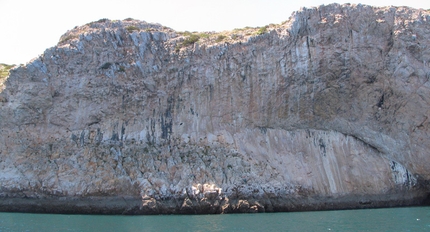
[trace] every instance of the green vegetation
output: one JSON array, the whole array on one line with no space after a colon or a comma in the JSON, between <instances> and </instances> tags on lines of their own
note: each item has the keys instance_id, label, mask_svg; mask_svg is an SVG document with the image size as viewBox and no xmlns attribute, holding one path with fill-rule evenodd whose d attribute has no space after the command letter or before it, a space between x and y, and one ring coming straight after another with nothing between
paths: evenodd
<instances>
[{"instance_id":1,"label":"green vegetation","mask_svg":"<svg viewBox=\"0 0 430 232\"><path fill-rule=\"evenodd\" d=\"M138 31L141 29L135 26L131 25L132 26L127 26L126 29L129 33L132 33L134 31Z\"/></svg>"},{"instance_id":2,"label":"green vegetation","mask_svg":"<svg viewBox=\"0 0 430 232\"><path fill-rule=\"evenodd\" d=\"M175 51L178 52L179 52L181 48L193 45L195 43L202 37L204 38L208 38L209 36L208 34L204 33L199 33L193 32L193 33L186 31L184 32L180 32L178 33L182 35L187 37L179 44L175 47Z\"/></svg>"},{"instance_id":3,"label":"green vegetation","mask_svg":"<svg viewBox=\"0 0 430 232\"><path fill-rule=\"evenodd\" d=\"M9 75L9 70L16 66L17 65L11 65L0 63L0 80L1 80L5 78Z\"/></svg>"},{"instance_id":4,"label":"green vegetation","mask_svg":"<svg viewBox=\"0 0 430 232\"><path fill-rule=\"evenodd\" d=\"M198 36L199 34L200 38L205 38L203 39L208 38L210 37L210 34L206 33L199 33Z\"/></svg>"},{"instance_id":5,"label":"green vegetation","mask_svg":"<svg viewBox=\"0 0 430 232\"><path fill-rule=\"evenodd\" d=\"M90 26L90 27L94 25L95 24L108 22L111 21L107 18L103 18L96 21L93 21L84 25L89 26Z\"/></svg>"},{"instance_id":6,"label":"green vegetation","mask_svg":"<svg viewBox=\"0 0 430 232\"><path fill-rule=\"evenodd\" d=\"M239 35L250 36L257 35L261 35L268 32L267 28L272 25L268 25L270 26L258 27L249 27L249 26L242 28L237 28L232 31L234 34L231 35L231 38L235 40L235 39L239 38Z\"/></svg>"},{"instance_id":7,"label":"green vegetation","mask_svg":"<svg viewBox=\"0 0 430 232\"><path fill-rule=\"evenodd\" d=\"M193 34L189 36L185 38L185 39L182 43L183 46L187 46L192 45L197 42L200 38L201 37L197 34Z\"/></svg>"},{"instance_id":8,"label":"green vegetation","mask_svg":"<svg viewBox=\"0 0 430 232\"><path fill-rule=\"evenodd\" d=\"M13 67L14 69L15 65L11 65L5 64L0 63L0 92L3 88L3 85L5 80L8 75L9 77L9 72ZM5 100L0 99L0 103L1 102Z\"/></svg>"},{"instance_id":9,"label":"green vegetation","mask_svg":"<svg viewBox=\"0 0 430 232\"><path fill-rule=\"evenodd\" d=\"M98 20L97 19L96 23L103 23L109 21L109 19L105 18L103 18Z\"/></svg>"},{"instance_id":10,"label":"green vegetation","mask_svg":"<svg viewBox=\"0 0 430 232\"><path fill-rule=\"evenodd\" d=\"M133 21L135 19L131 18L128 18L124 19L124 21Z\"/></svg>"},{"instance_id":11,"label":"green vegetation","mask_svg":"<svg viewBox=\"0 0 430 232\"><path fill-rule=\"evenodd\" d=\"M249 26L242 28L237 28L232 31L214 32L209 32L205 33L184 31L185 32L176 32L180 35L184 37L180 42L177 42L175 49L176 52L180 52L182 48L188 47L198 42L203 45L207 44L211 44L224 42L228 43L235 42L246 39L249 37L262 35L268 32L279 25L276 24L272 24L262 27L249 27Z\"/></svg>"},{"instance_id":12,"label":"green vegetation","mask_svg":"<svg viewBox=\"0 0 430 232\"><path fill-rule=\"evenodd\" d=\"M218 43L222 41L228 37L224 35L218 35L215 41Z\"/></svg>"},{"instance_id":13,"label":"green vegetation","mask_svg":"<svg viewBox=\"0 0 430 232\"><path fill-rule=\"evenodd\" d=\"M70 35L62 36L60 39L59 44L61 44L77 38L79 37L78 35L74 34L68 34Z\"/></svg>"},{"instance_id":14,"label":"green vegetation","mask_svg":"<svg viewBox=\"0 0 430 232\"><path fill-rule=\"evenodd\" d=\"M262 27L257 30L256 35L261 35L266 33L267 31L267 26L263 27Z\"/></svg>"}]
</instances>

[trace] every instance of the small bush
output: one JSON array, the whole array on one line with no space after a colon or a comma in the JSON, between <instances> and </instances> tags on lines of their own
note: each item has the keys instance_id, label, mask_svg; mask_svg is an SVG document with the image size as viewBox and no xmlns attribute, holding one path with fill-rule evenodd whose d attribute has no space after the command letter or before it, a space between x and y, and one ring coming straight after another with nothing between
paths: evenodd
<instances>
[{"instance_id":1,"label":"small bush","mask_svg":"<svg viewBox=\"0 0 430 232\"><path fill-rule=\"evenodd\" d=\"M126 30L130 33L134 31L139 31L140 29L138 27L134 26L130 25L132 26L128 26L127 25Z\"/></svg>"},{"instance_id":2,"label":"small bush","mask_svg":"<svg viewBox=\"0 0 430 232\"><path fill-rule=\"evenodd\" d=\"M86 25L92 27L99 23L103 23L111 21L110 20L106 18L103 18L96 21L93 21L89 23L85 24Z\"/></svg>"},{"instance_id":3,"label":"small bush","mask_svg":"<svg viewBox=\"0 0 430 232\"><path fill-rule=\"evenodd\" d=\"M124 21L133 21L135 19L131 18L128 18L124 19Z\"/></svg>"},{"instance_id":4,"label":"small bush","mask_svg":"<svg viewBox=\"0 0 430 232\"><path fill-rule=\"evenodd\" d=\"M101 18L103 19L99 19L99 20L95 22L98 23L103 23L109 21L109 19L105 18Z\"/></svg>"},{"instance_id":5,"label":"small bush","mask_svg":"<svg viewBox=\"0 0 430 232\"><path fill-rule=\"evenodd\" d=\"M199 33L198 36L199 34L200 38L209 38L210 36L210 34L204 33Z\"/></svg>"},{"instance_id":6,"label":"small bush","mask_svg":"<svg viewBox=\"0 0 430 232\"><path fill-rule=\"evenodd\" d=\"M256 35L261 35L267 32L267 26L263 27L262 27L257 30Z\"/></svg>"},{"instance_id":7,"label":"small bush","mask_svg":"<svg viewBox=\"0 0 430 232\"><path fill-rule=\"evenodd\" d=\"M179 52L181 48L193 45L194 44L201 39L211 38L211 34L209 33L203 33L184 31L186 32L176 32L180 35L185 36L185 39L180 43L176 45L175 50L177 52Z\"/></svg>"},{"instance_id":8,"label":"small bush","mask_svg":"<svg viewBox=\"0 0 430 232\"><path fill-rule=\"evenodd\" d=\"M59 44L61 44L77 38L78 38L78 35L68 34L70 35L62 36L60 39Z\"/></svg>"},{"instance_id":9,"label":"small bush","mask_svg":"<svg viewBox=\"0 0 430 232\"><path fill-rule=\"evenodd\" d=\"M0 79L2 79L8 76L9 74L9 70L16 66L16 65L0 64Z\"/></svg>"},{"instance_id":10,"label":"small bush","mask_svg":"<svg viewBox=\"0 0 430 232\"><path fill-rule=\"evenodd\" d=\"M188 36L192 35L192 33L188 31L183 31L185 32L179 32L177 33L183 36Z\"/></svg>"},{"instance_id":11,"label":"small bush","mask_svg":"<svg viewBox=\"0 0 430 232\"><path fill-rule=\"evenodd\" d=\"M216 41L217 43L222 41L227 37L225 35L218 35L215 41Z\"/></svg>"},{"instance_id":12,"label":"small bush","mask_svg":"<svg viewBox=\"0 0 430 232\"><path fill-rule=\"evenodd\" d=\"M196 34L192 34L186 38L185 39L182 43L183 46L188 46L192 45L197 42L200 38L200 36Z\"/></svg>"}]
</instances>

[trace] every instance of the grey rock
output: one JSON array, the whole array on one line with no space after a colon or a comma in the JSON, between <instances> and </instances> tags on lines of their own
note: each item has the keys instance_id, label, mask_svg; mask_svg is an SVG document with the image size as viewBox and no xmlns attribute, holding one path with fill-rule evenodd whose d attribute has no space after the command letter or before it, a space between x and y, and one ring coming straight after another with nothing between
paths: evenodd
<instances>
[{"instance_id":1,"label":"grey rock","mask_svg":"<svg viewBox=\"0 0 430 232\"><path fill-rule=\"evenodd\" d=\"M224 33L225 37L219 37L220 33L208 32L194 43L187 43L189 36L160 25L134 20L117 21L101 20L68 31L57 45L26 65L15 69L7 79L0 96L0 158L0 211L83 213L114 213L135 214L259 212L358 208L422 204L428 200L430 173L430 92L429 11L404 7L374 7L363 5L331 5L298 10L284 24L268 26L265 32L250 28Z\"/></svg>"}]
</instances>

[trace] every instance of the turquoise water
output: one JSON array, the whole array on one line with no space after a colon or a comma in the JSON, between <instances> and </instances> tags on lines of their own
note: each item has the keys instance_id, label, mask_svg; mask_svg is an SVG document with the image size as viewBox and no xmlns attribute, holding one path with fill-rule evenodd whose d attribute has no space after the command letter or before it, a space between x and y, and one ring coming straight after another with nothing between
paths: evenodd
<instances>
[{"instance_id":1,"label":"turquoise water","mask_svg":"<svg viewBox=\"0 0 430 232\"><path fill-rule=\"evenodd\" d=\"M302 212L280 213L246 214L208 215L170 215L148 216L121 216L87 215L65 215L43 214L5 213L0 213L0 231L121 231L200 231L204 232L219 231L430 231L430 207L413 207L407 208L372 209L335 211Z\"/></svg>"}]
</instances>

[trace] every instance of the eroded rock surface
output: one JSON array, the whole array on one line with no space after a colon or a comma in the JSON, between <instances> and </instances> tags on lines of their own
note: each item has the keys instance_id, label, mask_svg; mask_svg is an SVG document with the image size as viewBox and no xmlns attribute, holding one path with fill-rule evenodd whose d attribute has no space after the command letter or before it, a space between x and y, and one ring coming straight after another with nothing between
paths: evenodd
<instances>
[{"instance_id":1,"label":"eroded rock surface","mask_svg":"<svg viewBox=\"0 0 430 232\"><path fill-rule=\"evenodd\" d=\"M423 204L427 198L430 175L430 48L430 11L401 7L378 8L362 5L331 5L296 11L285 23L261 29L246 29L222 33L209 33L192 42L190 35L178 33L169 28L130 19L122 21L101 20L71 30L62 37L59 44L25 66L14 69L4 84L0 97L0 184L0 210L13 211L82 213L205 213L260 212L352 208Z\"/></svg>"}]
</instances>

